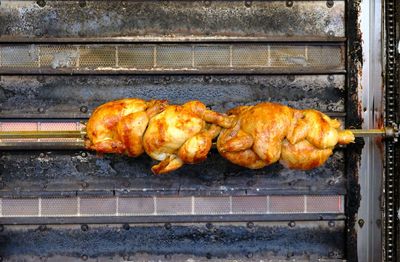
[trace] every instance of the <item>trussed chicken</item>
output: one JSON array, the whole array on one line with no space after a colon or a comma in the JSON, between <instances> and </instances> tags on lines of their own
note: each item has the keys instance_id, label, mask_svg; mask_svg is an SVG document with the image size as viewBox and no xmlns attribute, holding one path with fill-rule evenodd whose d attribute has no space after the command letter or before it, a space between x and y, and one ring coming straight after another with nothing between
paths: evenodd
<instances>
[{"instance_id":1,"label":"trussed chicken","mask_svg":"<svg viewBox=\"0 0 400 262\"><path fill-rule=\"evenodd\" d=\"M279 161L288 168L307 170L322 165L332 153L336 144L345 144L355 141L352 132L340 130L340 123L315 110L298 110L274 103L261 103L254 106L243 106L230 110L227 115L221 114L208 109L200 101L191 101L183 105L170 105L164 100L145 101L140 99L131 98L109 102L97 108L92 115L87 124L87 136L86 147L99 152L124 154L134 157L138 156L145 151L150 157L162 162L152 167L152 171L156 174L166 173L178 169L185 163L190 164L201 162L205 159L212 145L212 140L219 135L217 143L217 147L221 155L235 164L253 169L257 169Z\"/></svg>"},{"instance_id":2,"label":"trussed chicken","mask_svg":"<svg viewBox=\"0 0 400 262\"><path fill-rule=\"evenodd\" d=\"M185 163L190 164L201 162L205 159L212 145L212 139L216 137L220 131L220 127L230 127L232 123L229 117L207 109L205 105L198 101L191 101L181 106L179 105L168 105L165 110L151 119L143 138L143 142L146 153L154 159L161 161L160 163L152 167L152 171L156 174L163 174L178 169Z\"/></svg>"},{"instance_id":3,"label":"trussed chicken","mask_svg":"<svg viewBox=\"0 0 400 262\"><path fill-rule=\"evenodd\" d=\"M283 165L289 168L307 170L322 165L332 153L333 148L337 144L347 144L354 141L354 135L349 131L339 130L340 124L337 120L333 120L322 113L315 110L296 110L283 105L271 103L261 103L254 106L242 106L229 111L228 114L235 117L236 123L230 128L222 130L217 141L217 147L220 154L235 164L253 169L258 169L276 162L280 160Z\"/></svg>"},{"instance_id":4,"label":"trussed chicken","mask_svg":"<svg viewBox=\"0 0 400 262\"><path fill-rule=\"evenodd\" d=\"M86 148L103 153L113 153L126 154L133 157L137 157L144 152L142 140L143 135L147 127L149 120L155 115L163 111L168 104L166 100L155 100L147 101L140 99L132 98L128 98L109 102L100 106L94 111L89 120L86 127L87 133Z\"/></svg>"}]
</instances>

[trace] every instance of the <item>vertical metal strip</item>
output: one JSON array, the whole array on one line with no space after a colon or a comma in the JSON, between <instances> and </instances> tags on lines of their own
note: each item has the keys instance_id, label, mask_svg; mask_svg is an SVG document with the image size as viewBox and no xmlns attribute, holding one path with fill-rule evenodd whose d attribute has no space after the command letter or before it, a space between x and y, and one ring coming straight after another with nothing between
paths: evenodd
<instances>
[{"instance_id":1,"label":"vertical metal strip","mask_svg":"<svg viewBox=\"0 0 400 262\"><path fill-rule=\"evenodd\" d=\"M37 50L36 48L37 52L37 63L39 69L41 66L41 54L42 56L41 51L41 46L37 45L36 44Z\"/></svg>"},{"instance_id":2,"label":"vertical metal strip","mask_svg":"<svg viewBox=\"0 0 400 262\"><path fill-rule=\"evenodd\" d=\"M153 48L153 68L156 68L157 66L157 46L154 45Z\"/></svg>"},{"instance_id":3,"label":"vertical metal strip","mask_svg":"<svg viewBox=\"0 0 400 262\"><path fill-rule=\"evenodd\" d=\"M395 171L395 144L391 141L386 141L386 154L384 190L384 255L385 261L396 261L397 257L397 233L396 212L397 208L396 201L397 191L396 187L398 182ZM397 72L396 63L397 63L396 54L396 0L386 0L385 7L385 16L386 64L386 79L385 92L386 96L385 107L385 124L388 126L393 126L396 122L396 94Z\"/></svg>"},{"instance_id":4,"label":"vertical metal strip","mask_svg":"<svg viewBox=\"0 0 400 262\"><path fill-rule=\"evenodd\" d=\"M80 57L81 55L80 50L80 46L78 46L80 45L76 46L77 51L76 62L76 68L79 68L80 66Z\"/></svg>"},{"instance_id":5,"label":"vertical metal strip","mask_svg":"<svg viewBox=\"0 0 400 262\"><path fill-rule=\"evenodd\" d=\"M229 208L229 214L233 214L233 209L232 196L229 196L229 206L230 210Z\"/></svg>"},{"instance_id":6,"label":"vertical metal strip","mask_svg":"<svg viewBox=\"0 0 400 262\"><path fill-rule=\"evenodd\" d=\"M363 61L362 39L359 26L360 8L360 1L352 0L346 3L346 33L347 39L346 68L347 72L346 77L346 119L345 123L347 128L361 128L362 122L361 114L359 106L360 102L359 92L360 88L359 78L361 73ZM356 228L357 216L360 205L360 195L359 174L361 154L363 145L362 139L357 139L357 143L347 146L345 154L346 158L347 196L345 205L346 215L346 252L345 256L348 261L358 261L357 246L357 232Z\"/></svg>"},{"instance_id":7,"label":"vertical metal strip","mask_svg":"<svg viewBox=\"0 0 400 262\"><path fill-rule=\"evenodd\" d=\"M230 55L229 60L229 64L230 62L229 66L232 67L233 67L233 45L228 46L230 47L229 50Z\"/></svg>"},{"instance_id":8,"label":"vertical metal strip","mask_svg":"<svg viewBox=\"0 0 400 262\"><path fill-rule=\"evenodd\" d=\"M304 213L307 213L307 195L302 196L304 197Z\"/></svg>"},{"instance_id":9,"label":"vertical metal strip","mask_svg":"<svg viewBox=\"0 0 400 262\"><path fill-rule=\"evenodd\" d=\"M42 215L42 199L43 198L39 197L38 202L38 216L41 217Z\"/></svg>"},{"instance_id":10,"label":"vertical metal strip","mask_svg":"<svg viewBox=\"0 0 400 262\"><path fill-rule=\"evenodd\" d=\"M81 199L78 195L77 200L77 216L80 216L81 215L80 208L80 201Z\"/></svg>"},{"instance_id":11,"label":"vertical metal strip","mask_svg":"<svg viewBox=\"0 0 400 262\"><path fill-rule=\"evenodd\" d=\"M118 68L119 66L119 52L118 45L116 45L115 48L115 67Z\"/></svg>"},{"instance_id":12,"label":"vertical metal strip","mask_svg":"<svg viewBox=\"0 0 400 262\"><path fill-rule=\"evenodd\" d=\"M157 197L155 196L153 196L153 199L154 213L152 214L157 215L158 211L157 213Z\"/></svg>"}]
</instances>

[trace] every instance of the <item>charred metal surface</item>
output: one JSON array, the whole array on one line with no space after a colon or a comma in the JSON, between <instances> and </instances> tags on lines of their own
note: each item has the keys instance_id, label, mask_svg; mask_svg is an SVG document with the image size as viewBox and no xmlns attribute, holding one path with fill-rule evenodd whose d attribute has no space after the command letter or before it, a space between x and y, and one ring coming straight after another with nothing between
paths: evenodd
<instances>
[{"instance_id":1,"label":"charred metal surface","mask_svg":"<svg viewBox=\"0 0 400 262\"><path fill-rule=\"evenodd\" d=\"M1 225L5 226L12 225L46 225L51 224L55 225L78 224L146 224L148 225L158 223L203 223L238 222L249 221L250 225L254 225L254 222L266 222L271 221L275 222L282 221L329 221L334 222L335 226L338 220L344 220L346 216L342 214L324 213L292 213L290 214L262 214L220 215L172 215L150 216L99 216L61 217L1 217L0 220Z\"/></svg>"},{"instance_id":2,"label":"charred metal surface","mask_svg":"<svg viewBox=\"0 0 400 262\"><path fill-rule=\"evenodd\" d=\"M346 241L347 245L347 256L350 261L357 261L357 233L355 229L356 225L356 219L361 200L359 178L358 176L359 172L359 166L361 158L361 152L363 145L363 141L357 141L357 143L353 145L347 146L348 150L346 153L346 160L347 188L347 195L346 210L347 218L346 222L348 228Z\"/></svg>"},{"instance_id":3,"label":"charred metal surface","mask_svg":"<svg viewBox=\"0 0 400 262\"><path fill-rule=\"evenodd\" d=\"M363 60L361 43L362 39L361 33L358 22L359 22L360 1L356 0L348 2L347 9L347 32L348 36L347 47L348 47L347 54L347 80L346 119L346 126L350 128L361 128L362 121L361 114L361 98L358 96L360 83L359 82ZM346 211L347 217L346 224L347 228L346 237L346 258L350 261L358 261L357 252L357 233L355 229L356 218L360 204L360 187L358 178L359 174L361 151L364 143L362 139L357 138L356 143L348 146L346 153L347 194Z\"/></svg>"},{"instance_id":4,"label":"charred metal surface","mask_svg":"<svg viewBox=\"0 0 400 262\"><path fill-rule=\"evenodd\" d=\"M182 76L178 75L166 76L151 76L8 76L2 76L0 82L0 107L2 112L0 117L47 118L87 118L96 107L111 100L129 97L137 97L145 99L168 99L172 103L183 103L189 100L198 99L216 111L224 112L236 106L264 101L274 101L298 108L312 108L332 113L345 113L345 75L334 75L284 76L280 75L268 76L254 75L248 76L238 75L232 76L210 75L199 76L195 75ZM80 110L80 106L86 106L89 110L84 114ZM45 109L40 111L39 107Z\"/></svg>"},{"instance_id":5,"label":"charred metal surface","mask_svg":"<svg viewBox=\"0 0 400 262\"><path fill-rule=\"evenodd\" d=\"M122 256L120 255L112 257L108 256L100 259L94 258L93 259L89 258L85 261L92 262L102 261L113 262L119 262L123 259L129 259L126 261L156 261L163 262L167 261L182 262L190 261L203 262L211 261L210 260L217 262L230 262L233 260L230 258L215 258L208 256L211 258L204 257L200 258L195 256L189 255L161 255L135 254L130 256ZM9 257L9 261L39 262L44 261L39 258L41 257L23 256L13 256ZM76 261L76 257L60 256L62 255L46 258L46 262L56 262L61 261L68 262L72 262ZM262 261L263 257L261 256L254 256L251 252L247 255L239 258L235 256L234 261L240 262L245 261ZM324 262L342 262L342 259L323 259ZM308 259L303 256L293 256L292 259L296 261L301 260ZM277 261L283 261L287 260L287 256L283 257L273 257Z\"/></svg>"},{"instance_id":6,"label":"charred metal surface","mask_svg":"<svg viewBox=\"0 0 400 262\"><path fill-rule=\"evenodd\" d=\"M77 192L81 195L97 193L103 196L106 192L124 195L166 195L170 194L191 195L212 195L277 194L281 195L296 194L346 194L346 182L343 151L337 150L324 166L308 171L297 171L286 169L277 164L258 170L250 170L236 166L223 159L214 149L205 162L195 165L187 165L173 173L160 176L154 176L149 169L154 162L147 156L132 158L115 155L108 155L100 156L90 153L82 157L81 152L65 151L42 152L32 151L19 151L1 152L0 168L2 188L0 194L6 196L27 196L48 195L54 193L59 195L66 192Z\"/></svg>"},{"instance_id":7,"label":"charred metal surface","mask_svg":"<svg viewBox=\"0 0 400 262\"><path fill-rule=\"evenodd\" d=\"M1 38L23 37L29 42L37 38L42 39L63 37L72 39L83 37L91 38L102 37L131 37L147 35L152 37L177 36L199 36L226 37L266 37L270 36L299 37L317 37L325 38L344 37L345 33L344 18L345 1L336 1L330 9L324 1L296 1L291 7L287 7L285 1L252 1L251 6L247 7L243 1L100 1L85 1L85 6L80 6L78 1L43 1L44 6L39 6L36 1L2 1L0 12L0 32Z\"/></svg>"},{"instance_id":8,"label":"charred metal surface","mask_svg":"<svg viewBox=\"0 0 400 262\"><path fill-rule=\"evenodd\" d=\"M287 222L277 223L256 223L252 229L246 228L245 224L230 225L226 224L214 224L210 230L203 224L174 224L168 229L162 225L156 226L132 226L128 230L109 225L98 227L90 225L88 231L83 231L77 226L53 226L24 228L8 226L0 234L0 254L6 259L12 257L33 256L46 258L63 255L77 258L94 259L104 257L120 256L120 259L138 254L155 255L168 255L173 262L180 255L194 255L196 259L209 258L219 258L242 259L248 257L250 253L255 258L275 258L292 258L297 257L302 260L306 260L322 258L343 258L344 240L344 223L337 220L335 228L329 227L326 222L312 221L314 222L297 222L294 228L288 227Z\"/></svg>"}]
</instances>

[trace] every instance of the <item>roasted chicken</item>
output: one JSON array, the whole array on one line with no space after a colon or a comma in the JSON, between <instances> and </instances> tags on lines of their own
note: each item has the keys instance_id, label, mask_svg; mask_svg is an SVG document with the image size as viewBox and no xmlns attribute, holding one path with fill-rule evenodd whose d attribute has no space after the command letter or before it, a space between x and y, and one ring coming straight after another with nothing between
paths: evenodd
<instances>
[{"instance_id":1,"label":"roasted chicken","mask_svg":"<svg viewBox=\"0 0 400 262\"><path fill-rule=\"evenodd\" d=\"M152 171L156 174L166 173L177 169L186 163L191 164L203 161L206 157L212 145L212 139L216 137L220 131L220 127L230 127L232 123L232 118L207 109L205 105L198 101L191 101L183 105L170 105L166 107L164 111L153 117L150 121L143 138L143 143L146 153L154 159L161 161L160 163L152 167Z\"/></svg>"},{"instance_id":2,"label":"roasted chicken","mask_svg":"<svg viewBox=\"0 0 400 262\"><path fill-rule=\"evenodd\" d=\"M271 103L261 103L254 106L243 106L232 109L227 114L235 118L235 124L231 127L222 130L217 141L217 148L221 155L235 164L253 169L258 169L279 161L286 167L296 169L306 170L322 165L332 153L333 149L336 144L347 144L354 141L354 135L349 131L340 130L340 124L337 120L333 120L324 114L315 110L296 110L283 105Z\"/></svg>"},{"instance_id":3,"label":"roasted chicken","mask_svg":"<svg viewBox=\"0 0 400 262\"><path fill-rule=\"evenodd\" d=\"M100 106L94 111L89 120L86 127L87 133L86 148L103 153L114 153L125 154L134 157L141 155L144 152L142 140L143 135L151 118L165 109L168 104L166 100L156 100L146 101L141 99L129 98L109 102Z\"/></svg>"},{"instance_id":4,"label":"roasted chicken","mask_svg":"<svg viewBox=\"0 0 400 262\"><path fill-rule=\"evenodd\" d=\"M217 142L217 148L221 155L235 164L253 169L257 169L279 161L288 168L307 170L322 165L332 153L336 144L346 144L354 141L354 135L349 131L340 130L340 123L315 110L296 110L283 105L271 103L262 103L252 106L242 106L230 110L227 115L208 110L204 104L198 101L191 101L181 105L170 105L164 100L154 100L148 101L132 98L109 102L99 107L94 111L87 124L87 135L86 148L100 152L125 154L134 157L138 156L145 152L152 158L162 162L152 167L152 171L156 174L166 173L177 169L186 163L191 164L203 161L206 157L212 145L212 140L219 135Z\"/></svg>"}]
</instances>

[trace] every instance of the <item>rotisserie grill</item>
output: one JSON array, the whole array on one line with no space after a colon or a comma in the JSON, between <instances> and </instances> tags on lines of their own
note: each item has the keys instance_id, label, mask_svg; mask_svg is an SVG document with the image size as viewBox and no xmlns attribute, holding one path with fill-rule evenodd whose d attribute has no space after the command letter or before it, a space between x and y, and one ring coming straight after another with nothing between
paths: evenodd
<instances>
[{"instance_id":1,"label":"rotisserie grill","mask_svg":"<svg viewBox=\"0 0 400 262\"><path fill-rule=\"evenodd\" d=\"M228 261L396 261L400 251L398 230L399 190L399 148L398 15L395 1L132 1L12 1L0 0L0 261Z\"/></svg>"}]
</instances>

